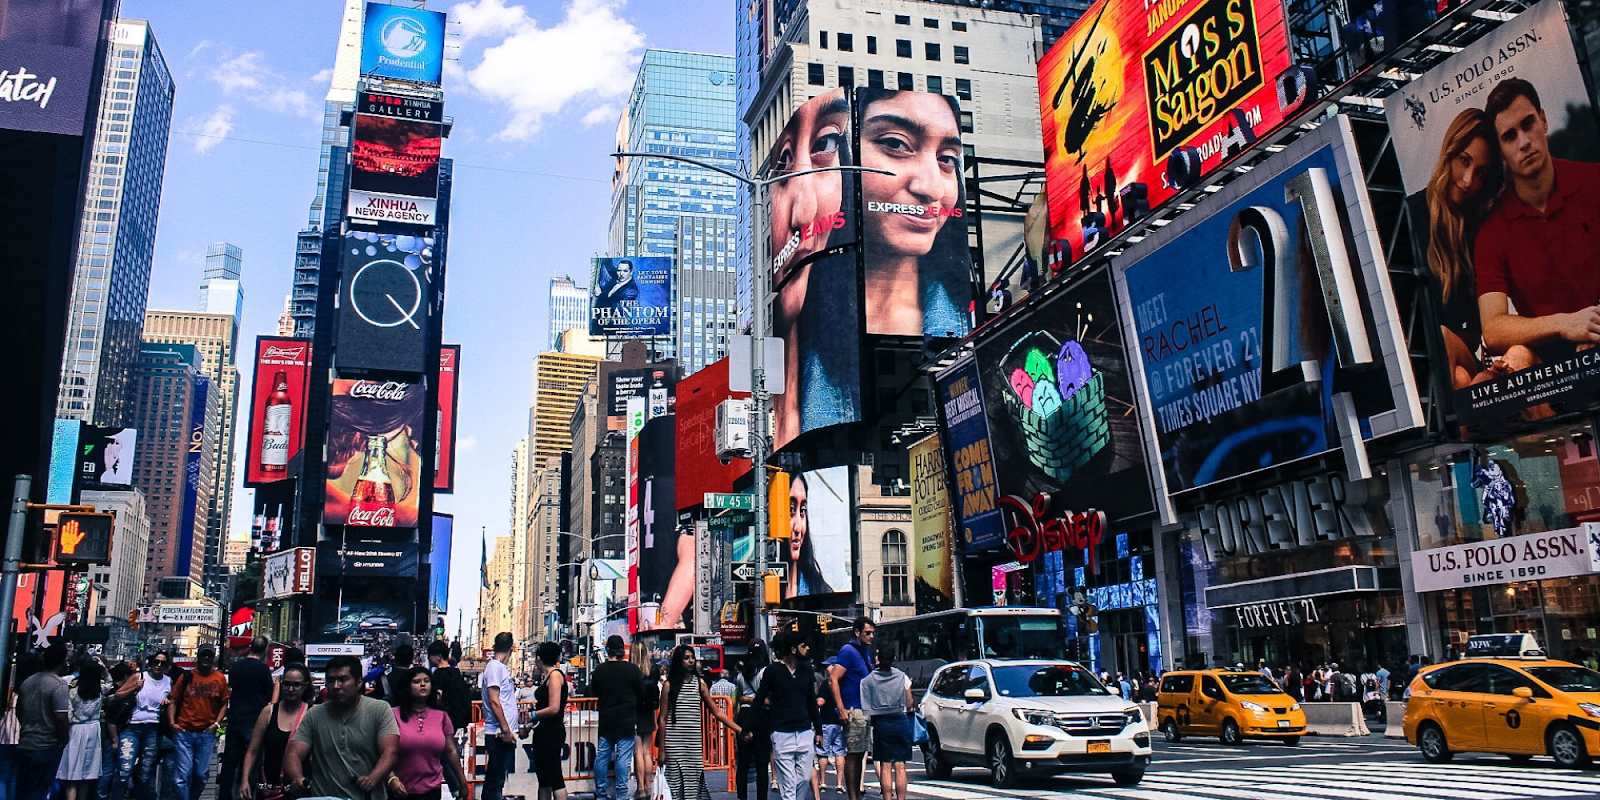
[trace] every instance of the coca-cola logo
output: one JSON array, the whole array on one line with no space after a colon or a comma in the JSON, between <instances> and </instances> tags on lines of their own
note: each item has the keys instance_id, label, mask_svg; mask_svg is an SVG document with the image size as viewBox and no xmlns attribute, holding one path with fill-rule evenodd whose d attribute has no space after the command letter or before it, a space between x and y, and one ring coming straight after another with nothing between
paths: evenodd
<instances>
[{"instance_id":1,"label":"coca-cola logo","mask_svg":"<svg viewBox=\"0 0 1600 800\"><path fill-rule=\"evenodd\" d=\"M392 401L401 401L406 398L410 384L402 382L391 381L381 382L358 380L349 388L349 396L353 398Z\"/></svg>"},{"instance_id":2,"label":"coca-cola logo","mask_svg":"<svg viewBox=\"0 0 1600 800\"><path fill-rule=\"evenodd\" d=\"M1030 504L1018 496L1006 496L999 499L1003 516L1007 518L1009 527L1006 537L1007 544L1019 562L1029 563L1046 553L1064 550L1069 547L1086 551L1086 564L1091 575L1095 570L1095 560L1092 556L1093 549L1102 541L1107 520L1104 512L1093 510L1082 512L1068 511L1058 517L1050 516L1051 499L1049 493L1037 493Z\"/></svg>"},{"instance_id":3,"label":"coca-cola logo","mask_svg":"<svg viewBox=\"0 0 1600 800\"><path fill-rule=\"evenodd\" d=\"M263 354L263 359L289 359L298 361L303 359L306 348L304 344L292 347L284 347L271 345L267 346Z\"/></svg>"},{"instance_id":4,"label":"coca-cola logo","mask_svg":"<svg viewBox=\"0 0 1600 800\"><path fill-rule=\"evenodd\" d=\"M347 525L356 526L379 527L396 527L396 509L388 505L372 508L357 507L350 508L347 520Z\"/></svg>"}]
</instances>

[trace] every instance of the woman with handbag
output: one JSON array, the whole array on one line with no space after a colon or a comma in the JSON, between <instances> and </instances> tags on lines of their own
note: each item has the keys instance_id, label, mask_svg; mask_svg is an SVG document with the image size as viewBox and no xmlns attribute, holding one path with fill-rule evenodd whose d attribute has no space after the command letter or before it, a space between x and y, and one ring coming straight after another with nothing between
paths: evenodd
<instances>
[{"instance_id":1,"label":"woman with handbag","mask_svg":"<svg viewBox=\"0 0 1600 800\"><path fill-rule=\"evenodd\" d=\"M264 708L257 719L251 741L242 761L239 794L245 800L284 800L287 796L287 781L282 771L285 750L309 707L308 698L311 694L312 682L309 670L303 663L293 663L285 666L277 687L277 702Z\"/></svg>"},{"instance_id":2,"label":"woman with handbag","mask_svg":"<svg viewBox=\"0 0 1600 800\"><path fill-rule=\"evenodd\" d=\"M439 708L429 672L425 667L398 671L391 685L399 687L402 694L399 705L393 710L400 731L395 766L386 786L389 797L399 800L440 800L446 770L450 771L457 785L467 785L454 744L454 728L447 713Z\"/></svg>"}]
</instances>

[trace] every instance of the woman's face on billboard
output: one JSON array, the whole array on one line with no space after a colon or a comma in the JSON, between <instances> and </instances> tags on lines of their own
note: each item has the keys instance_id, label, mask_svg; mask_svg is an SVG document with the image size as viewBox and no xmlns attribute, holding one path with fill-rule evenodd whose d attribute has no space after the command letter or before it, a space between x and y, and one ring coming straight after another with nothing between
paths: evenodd
<instances>
[{"instance_id":1,"label":"woman's face on billboard","mask_svg":"<svg viewBox=\"0 0 1600 800\"><path fill-rule=\"evenodd\" d=\"M792 263L826 248L841 207L842 191L842 172L825 172L791 179L772 184L770 190L772 213L769 257L779 265ZM808 101L793 116L773 148L768 167L770 177L808 170L841 165L848 151L849 121L848 106L841 89Z\"/></svg>"},{"instance_id":2,"label":"woman's face on billboard","mask_svg":"<svg viewBox=\"0 0 1600 800\"><path fill-rule=\"evenodd\" d=\"M789 541L789 561L798 561L802 553L809 527L809 516L808 493L806 482L797 475L791 483L790 494L790 511L791 537ZM795 576L791 576L790 581L796 580Z\"/></svg>"},{"instance_id":3,"label":"woman's face on billboard","mask_svg":"<svg viewBox=\"0 0 1600 800\"><path fill-rule=\"evenodd\" d=\"M892 208L886 212L869 204L866 215L866 234L876 253L920 258L931 250L936 236L947 218L942 212L955 208L959 202L962 149L960 126L948 101L940 95L901 91L870 102L864 109L860 134L861 166L891 171L894 175L863 173L863 199L870 204L886 204ZM920 215L911 210L916 205L927 210Z\"/></svg>"}]
</instances>

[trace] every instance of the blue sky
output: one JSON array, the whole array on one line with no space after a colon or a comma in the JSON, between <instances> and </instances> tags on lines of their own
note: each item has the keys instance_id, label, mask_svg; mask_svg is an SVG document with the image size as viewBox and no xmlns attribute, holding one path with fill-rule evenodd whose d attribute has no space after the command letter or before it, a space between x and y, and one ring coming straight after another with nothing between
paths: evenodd
<instances>
[{"instance_id":1,"label":"blue sky","mask_svg":"<svg viewBox=\"0 0 1600 800\"><path fill-rule=\"evenodd\" d=\"M463 345L458 492L438 505L457 516L449 628L454 635L458 608L474 616L480 577L476 532L503 535L509 524L511 453L526 430L531 358L547 344L545 304L549 277L567 272L586 283L587 259L605 247L615 127L644 47L732 54L734 6L709 0L575 0L520 3L502 0L450 4L432 1L429 8L450 12L452 38L445 82L447 112L456 122L443 154L456 160L444 340ZM239 3L192 0L122 0L122 17L149 20L177 85L149 303L151 308L194 309L207 243L226 240L244 248L242 344L272 332L291 284L295 232L304 226L315 185L322 108L344 3L340 0ZM236 503L232 532L248 532L248 491ZM250 385L249 364L241 363L241 386Z\"/></svg>"}]
</instances>

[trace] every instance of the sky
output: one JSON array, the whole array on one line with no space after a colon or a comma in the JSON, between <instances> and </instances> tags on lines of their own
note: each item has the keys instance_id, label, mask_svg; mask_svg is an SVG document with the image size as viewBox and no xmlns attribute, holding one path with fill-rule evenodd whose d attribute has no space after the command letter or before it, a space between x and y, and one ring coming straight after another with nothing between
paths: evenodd
<instances>
[{"instance_id":1,"label":"sky","mask_svg":"<svg viewBox=\"0 0 1600 800\"><path fill-rule=\"evenodd\" d=\"M442 154L455 160L443 341L462 345L456 494L440 497L435 507L457 517L447 631L474 617L481 578L477 534L506 535L509 526L512 453L526 431L532 358L548 344L546 305L549 278L568 273L586 285L588 260L606 245L615 129L646 47L726 54L734 52L733 3L704 0L586 0L546 1L479 0L452 4L431 0L427 7L449 13L445 98L455 125ZM153 309L194 310L208 243L226 241L243 247L244 311L239 349L249 353L256 335L272 335L291 284L296 231L304 227L315 187L323 103L333 62L344 0L282 0L272 3L218 3L213 0L122 0L121 17L148 20L175 80L176 94L148 306ZM251 491L238 487L230 532L248 535ZM240 408L250 404L251 366L241 357Z\"/></svg>"}]
</instances>

